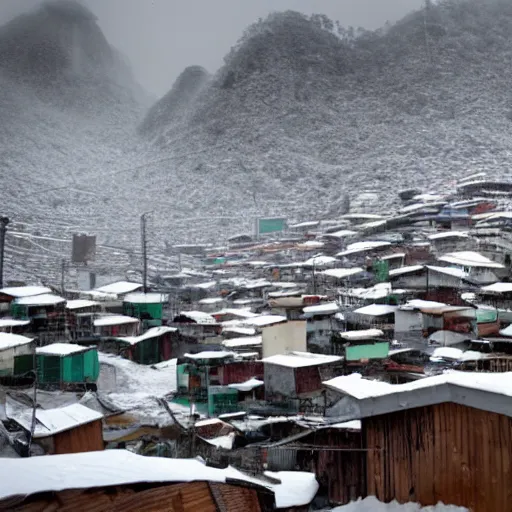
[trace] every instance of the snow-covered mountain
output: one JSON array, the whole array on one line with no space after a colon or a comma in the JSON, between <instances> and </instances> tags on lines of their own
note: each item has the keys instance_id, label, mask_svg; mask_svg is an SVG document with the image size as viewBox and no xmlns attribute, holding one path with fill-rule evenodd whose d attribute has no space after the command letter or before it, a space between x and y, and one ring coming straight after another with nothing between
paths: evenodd
<instances>
[{"instance_id":1,"label":"snow-covered mountain","mask_svg":"<svg viewBox=\"0 0 512 512\"><path fill-rule=\"evenodd\" d=\"M449 1L427 4L426 8L376 32L342 29L323 17L310 18L294 12L276 13L250 27L225 59L225 64L193 100L187 103L188 115L185 121L170 116L157 132L149 133L155 146L178 156L190 180L206 172L212 181L228 185L229 205L250 204L255 191L257 200L281 201L285 209L289 201L316 215L346 190L373 188L383 196L382 206L388 205L398 187L413 185L423 187L439 186L460 174L480 170L503 173L510 163L511 107L510 103L512 3L502 0Z\"/></svg>"},{"instance_id":2,"label":"snow-covered mountain","mask_svg":"<svg viewBox=\"0 0 512 512\"><path fill-rule=\"evenodd\" d=\"M116 201L124 195L114 181L106 187L102 180L107 171L129 165L133 158L137 126L151 101L133 78L124 58L106 41L92 13L77 3L70 1L45 2L35 10L14 19L0 29L0 169L2 179L0 197L3 215L8 215L12 222L7 244L8 262L7 279L16 269L22 271L33 261L33 267L49 258L53 267L60 251L38 247L35 243L18 245L11 232L17 230L37 235L67 238L74 232L88 230L102 235L115 230L116 221L113 212L125 213L123 201Z\"/></svg>"},{"instance_id":3,"label":"snow-covered mountain","mask_svg":"<svg viewBox=\"0 0 512 512\"><path fill-rule=\"evenodd\" d=\"M168 241L224 240L226 236L251 229L256 215L287 215L293 220L336 214L346 208L345 193L374 192L380 196L376 206L384 209L394 202L399 187L441 188L458 175L482 170L502 176L511 162L512 108L509 84L512 73L512 3L507 0L448 0L434 4L376 32L347 29L323 16L308 17L295 12L276 13L250 26L225 59L225 63L213 76L197 65L186 69L168 93L150 108L147 96L135 82L127 64L101 33L93 14L71 0L48 3L0 28L0 156L2 212L21 224L12 228L63 239L78 231L96 232L101 243L138 249L139 214L151 210L149 230L155 252ZM60 249L13 246L12 237L8 245L16 265L27 251L34 259L47 257L57 269Z\"/></svg>"}]
</instances>

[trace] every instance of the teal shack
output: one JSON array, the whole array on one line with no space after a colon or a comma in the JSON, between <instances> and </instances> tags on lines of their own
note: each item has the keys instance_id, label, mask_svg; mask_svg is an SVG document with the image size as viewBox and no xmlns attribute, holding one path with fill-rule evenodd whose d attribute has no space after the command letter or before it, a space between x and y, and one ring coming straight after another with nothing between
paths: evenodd
<instances>
[{"instance_id":1,"label":"teal shack","mask_svg":"<svg viewBox=\"0 0 512 512\"><path fill-rule=\"evenodd\" d=\"M123 314L140 319L144 330L146 330L152 327L157 327L162 325L163 313L163 305L167 302L168 298L166 295L158 293L132 293L125 296L123 300Z\"/></svg>"},{"instance_id":2,"label":"teal shack","mask_svg":"<svg viewBox=\"0 0 512 512\"><path fill-rule=\"evenodd\" d=\"M38 384L44 387L57 387L61 389L66 389L78 386L94 389L96 381L99 375L99 362L97 349L95 346L85 347L79 345L67 343L57 343L42 347L36 349L36 359Z\"/></svg>"}]
</instances>

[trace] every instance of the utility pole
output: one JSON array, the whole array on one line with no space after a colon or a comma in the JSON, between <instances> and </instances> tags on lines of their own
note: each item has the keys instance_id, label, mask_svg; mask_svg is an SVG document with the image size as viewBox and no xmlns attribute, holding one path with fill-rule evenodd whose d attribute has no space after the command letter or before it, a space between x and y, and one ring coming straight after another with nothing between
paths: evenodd
<instances>
[{"instance_id":1,"label":"utility pole","mask_svg":"<svg viewBox=\"0 0 512 512\"><path fill-rule=\"evenodd\" d=\"M147 248L146 225L146 216L151 212L147 212L142 214L140 218L141 220L141 240L143 263L143 292L146 294L148 291L147 276Z\"/></svg>"},{"instance_id":2,"label":"utility pole","mask_svg":"<svg viewBox=\"0 0 512 512\"><path fill-rule=\"evenodd\" d=\"M66 261L67 260L63 259L61 261L61 296L64 297L65 295L65 277L66 265Z\"/></svg>"},{"instance_id":3,"label":"utility pole","mask_svg":"<svg viewBox=\"0 0 512 512\"><path fill-rule=\"evenodd\" d=\"M5 241L5 237L7 229L7 225L9 224L9 217L0 217L0 288L3 288L3 281L4 259Z\"/></svg>"}]
</instances>

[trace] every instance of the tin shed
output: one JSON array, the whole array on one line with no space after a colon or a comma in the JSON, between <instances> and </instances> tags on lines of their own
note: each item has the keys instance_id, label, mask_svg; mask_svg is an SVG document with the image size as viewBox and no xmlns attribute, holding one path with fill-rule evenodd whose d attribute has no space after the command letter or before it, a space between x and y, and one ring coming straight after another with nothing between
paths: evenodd
<instances>
[{"instance_id":1,"label":"tin shed","mask_svg":"<svg viewBox=\"0 0 512 512\"><path fill-rule=\"evenodd\" d=\"M56 385L65 386L69 384L76 384L95 383L99 374L99 363L97 350L95 346L89 347L66 343L57 343L36 349L38 382L44 385Z\"/></svg>"}]
</instances>

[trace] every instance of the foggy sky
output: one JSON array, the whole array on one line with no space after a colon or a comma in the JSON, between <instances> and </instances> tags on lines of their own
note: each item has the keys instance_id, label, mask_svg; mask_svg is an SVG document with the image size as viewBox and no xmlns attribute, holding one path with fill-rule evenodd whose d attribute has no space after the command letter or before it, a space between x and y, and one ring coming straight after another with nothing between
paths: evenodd
<instances>
[{"instance_id":1,"label":"foggy sky","mask_svg":"<svg viewBox=\"0 0 512 512\"><path fill-rule=\"evenodd\" d=\"M370 29L378 28L387 21L393 22L420 6L424 0L80 0L96 14L99 24L110 43L117 47L131 62L135 77L147 91L158 97L166 93L182 70L189 65L201 65L213 73L221 66L223 57L236 42L248 25L273 11L296 10L307 14L322 13L346 26L363 27ZM0 22L3 23L17 14L38 4L41 0L0 0Z\"/></svg>"}]
</instances>

